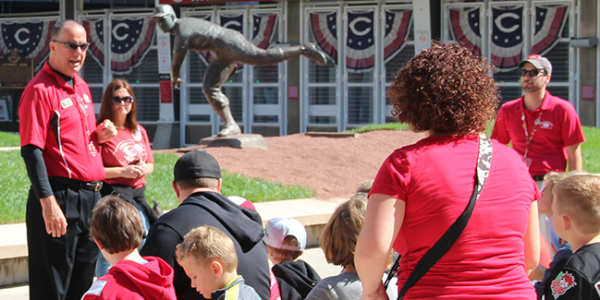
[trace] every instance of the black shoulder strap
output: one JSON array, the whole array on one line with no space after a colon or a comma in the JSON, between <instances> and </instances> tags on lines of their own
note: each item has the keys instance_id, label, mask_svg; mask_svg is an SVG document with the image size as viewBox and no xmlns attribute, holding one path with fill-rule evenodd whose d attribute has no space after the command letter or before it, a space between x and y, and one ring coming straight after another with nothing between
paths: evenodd
<instances>
[{"instance_id":1,"label":"black shoulder strap","mask_svg":"<svg viewBox=\"0 0 600 300\"><path fill-rule=\"evenodd\" d=\"M465 228L472 214L475 203L480 194L486 180L488 176L491 162L492 152L492 144L491 140L484 136L480 136L479 154L476 169L476 177L474 189L472 196L467 206L462 214L449 228L444 234L426 253L419 261L414 270L409 277L399 294L398 299L402 299L408 290L421 279L454 244Z\"/></svg>"}]
</instances>

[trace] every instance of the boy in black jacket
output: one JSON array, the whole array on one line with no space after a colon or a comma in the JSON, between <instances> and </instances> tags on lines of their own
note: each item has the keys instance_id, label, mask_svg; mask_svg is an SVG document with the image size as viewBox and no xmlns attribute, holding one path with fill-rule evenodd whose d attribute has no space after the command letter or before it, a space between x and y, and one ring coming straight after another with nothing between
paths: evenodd
<instances>
[{"instance_id":1,"label":"boy in black jacket","mask_svg":"<svg viewBox=\"0 0 600 300\"><path fill-rule=\"evenodd\" d=\"M274 264L272 271L276 278L279 286L280 295L281 299L292 300L300 300L305 299L308 294L316 284L321 279L317 273L309 264L302 260L297 259L304 251L306 244L307 235L304 226L297 220L290 218L277 218L269 220L265 228L265 235L264 240L267 245L268 258Z\"/></svg>"}]
</instances>

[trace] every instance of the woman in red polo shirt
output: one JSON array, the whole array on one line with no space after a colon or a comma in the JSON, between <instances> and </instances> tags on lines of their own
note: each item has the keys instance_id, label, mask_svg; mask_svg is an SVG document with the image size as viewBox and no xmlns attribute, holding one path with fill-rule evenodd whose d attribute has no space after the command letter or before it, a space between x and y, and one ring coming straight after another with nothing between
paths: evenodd
<instances>
[{"instance_id":1,"label":"woman in red polo shirt","mask_svg":"<svg viewBox=\"0 0 600 300\"><path fill-rule=\"evenodd\" d=\"M104 93L98 118L98 122L108 119L114 123L118 131L117 136L102 146L101 152L106 174L101 192L102 197L112 193L118 194L121 198L137 207L141 214L146 232L152 224L156 221L157 217L148 204L144 195L146 178L154 169L154 160L146 130L137 122L136 113L136 101L131 87L127 81L122 79L115 79L107 87ZM98 278L106 273L110 265L100 257L97 269Z\"/></svg>"}]
</instances>

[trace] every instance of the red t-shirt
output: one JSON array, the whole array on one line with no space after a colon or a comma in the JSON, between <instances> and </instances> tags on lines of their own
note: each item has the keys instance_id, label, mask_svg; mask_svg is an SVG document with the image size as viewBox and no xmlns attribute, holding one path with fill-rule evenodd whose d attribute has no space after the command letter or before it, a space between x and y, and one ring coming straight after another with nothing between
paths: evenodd
<instances>
[{"instance_id":1,"label":"red t-shirt","mask_svg":"<svg viewBox=\"0 0 600 300\"><path fill-rule=\"evenodd\" d=\"M547 92L541 106L532 112L524 107L524 97L507 102L500 108L491 137L506 145L512 141L513 148L522 156L526 148L525 132L523 125L522 115L525 115L529 135L533 135L527 155L531 160L531 165L529 169L531 175L544 175L551 171L565 171L568 157L565 147L585 142L585 139L578 116L573 106L570 102L554 96ZM540 115L539 126L534 124ZM537 127L536 133L532 131Z\"/></svg>"},{"instance_id":2,"label":"red t-shirt","mask_svg":"<svg viewBox=\"0 0 600 300\"><path fill-rule=\"evenodd\" d=\"M89 182L103 179L105 175L96 134L96 118L89 87L80 76L74 73L74 87L69 86L64 79L50 68L47 61L43 68L27 85L22 95L19 105L20 131L21 147L30 144L42 148L48 176L64 177ZM52 127L51 122L58 125Z\"/></svg>"},{"instance_id":3,"label":"red t-shirt","mask_svg":"<svg viewBox=\"0 0 600 300\"><path fill-rule=\"evenodd\" d=\"M140 162L153 163L154 160L146 130L140 125L138 125L138 130L134 135L130 129L119 129L117 135L110 141L105 143L102 148L102 158L105 167L124 167L133 164L137 164ZM126 178L121 177L117 178L103 179L108 184L126 185L135 188L139 188L145 185L146 177L134 178Z\"/></svg>"},{"instance_id":4,"label":"red t-shirt","mask_svg":"<svg viewBox=\"0 0 600 300\"><path fill-rule=\"evenodd\" d=\"M524 236L528 227L530 209L533 201L541 196L520 157L509 148L493 140L493 152L489 176L475 205L471 219L460 237L448 252L408 292L405 299L443 298L452 299L535 299L536 295L524 269ZM472 195L479 144L478 136L424 138L415 144L398 149L389 156L380 169L371 190L371 194L385 194L406 202L405 216L399 233L394 243L394 249L402 255L397 284L401 288L421 257L443 234L464 210Z\"/></svg>"}]
</instances>

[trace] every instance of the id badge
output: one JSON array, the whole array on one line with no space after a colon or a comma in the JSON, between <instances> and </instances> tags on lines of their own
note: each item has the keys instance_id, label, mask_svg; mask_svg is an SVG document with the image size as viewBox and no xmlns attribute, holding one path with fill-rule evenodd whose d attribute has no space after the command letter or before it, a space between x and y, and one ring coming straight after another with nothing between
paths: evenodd
<instances>
[{"instance_id":1,"label":"id badge","mask_svg":"<svg viewBox=\"0 0 600 300\"><path fill-rule=\"evenodd\" d=\"M96 148L93 142L94 141L89 141L88 147L89 149L90 155L93 157L95 157L97 154L98 153Z\"/></svg>"},{"instance_id":2,"label":"id badge","mask_svg":"<svg viewBox=\"0 0 600 300\"><path fill-rule=\"evenodd\" d=\"M523 161L526 165L528 168L529 169L531 165L532 161L530 158L524 157L523 156Z\"/></svg>"}]
</instances>

